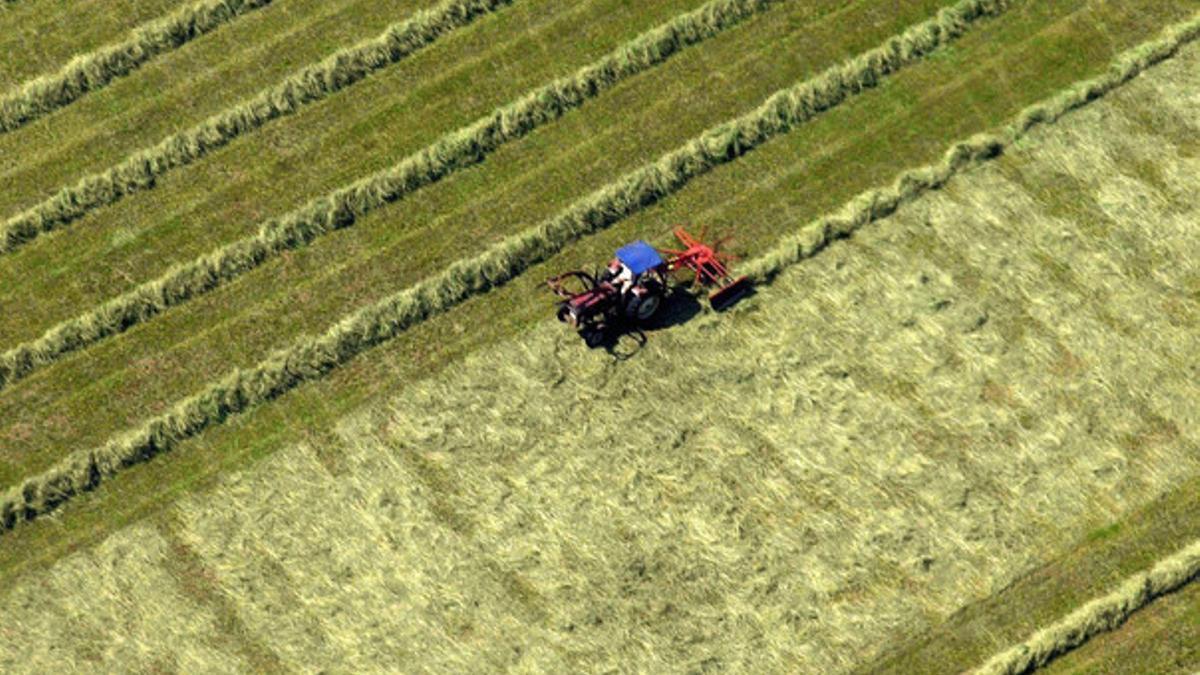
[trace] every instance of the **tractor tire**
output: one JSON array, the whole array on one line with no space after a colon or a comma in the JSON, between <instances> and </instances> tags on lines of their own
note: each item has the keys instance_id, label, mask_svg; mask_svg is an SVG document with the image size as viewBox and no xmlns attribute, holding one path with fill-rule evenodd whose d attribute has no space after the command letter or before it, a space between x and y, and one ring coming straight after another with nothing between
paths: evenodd
<instances>
[{"instance_id":1,"label":"tractor tire","mask_svg":"<svg viewBox=\"0 0 1200 675\"><path fill-rule=\"evenodd\" d=\"M639 322L646 322L653 318L661 307L664 294L664 290L658 283L650 282L640 288L644 291L641 295L631 292L625 310L626 318Z\"/></svg>"},{"instance_id":2,"label":"tractor tire","mask_svg":"<svg viewBox=\"0 0 1200 675\"><path fill-rule=\"evenodd\" d=\"M588 348L595 348L600 346L604 343L605 335L603 331L595 328L590 328L580 332L584 340L585 344Z\"/></svg>"}]
</instances>

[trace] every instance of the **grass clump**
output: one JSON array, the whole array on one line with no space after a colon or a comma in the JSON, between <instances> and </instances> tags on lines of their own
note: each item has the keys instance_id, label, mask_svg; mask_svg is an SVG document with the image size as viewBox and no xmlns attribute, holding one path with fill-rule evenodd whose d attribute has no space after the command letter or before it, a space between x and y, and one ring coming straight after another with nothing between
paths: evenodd
<instances>
[{"instance_id":1,"label":"grass clump","mask_svg":"<svg viewBox=\"0 0 1200 675\"><path fill-rule=\"evenodd\" d=\"M166 16L135 29L127 40L74 58L56 73L40 77L25 84L14 92L0 99L0 132L12 131L59 108L66 106L87 93L104 87L113 80L127 75L158 55L175 49L232 21L242 15L270 4L273 0L205 0L180 9Z\"/></svg>"},{"instance_id":2,"label":"grass clump","mask_svg":"<svg viewBox=\"0 0 1200 675\"><path fill-rule=\"evenodd\" d=\"M169 171L186 165L275 119L293 114L303 107L341 90L429 45L448 32L469 24L479 17L511 4L514 0L447 0L433 8L417 12L407 20L391 26L379 36L333 53L322 61L306 66L255 96L214 115L197 125L168 137L152 147L137 152L107 170L86 176L72 186L64 187L44 201L8 219L0 229L0 254L9 252L40 235L63 227L95 209L114 203L130 193L152 188L157 179Z\"/></svg>"},{"instance_id":3,"label":"grass clump","mask_svg":"<svg viewBox=\"0 0 1200 675\"><path fill-rule=\"evenodd\" d=\"M711 38L776 3L780 0L714 0L642 34L571 75L554 80L466 126L443 136L431 145L390 167L308 203L289 214L263 223L258 232L177 267L77 317L61 322L35 340L17 346L0 355L0 389L63 356L150 319L163 311L216 288L257 267L282 252L307 245L331 231L350 226L366 214L465 167L479 163L498 148L569 112L627 79L661 63L684 48Z\"/></svg>"},{"instance_id":4,"label":"grass clump","mask_svg":"<svg viewBox=\"0 0 1200 675\"><path fill-rule=\"evenodd\" d=\"M1008 0L963 0L879 46L790 88L779 91L751 112L708 130L681 147L581 199L553 218L504 240L475 257L455 262L442 272L347 316L320 336L301 338L251 368L234 370L199 393L176 403L171 409L98 448L76 451L48 470L7 491L0 501L0 528L10 529L22 520L30 520L53 509L81 491L94 489L102 480L149 459L233 415L274 398L308 380L318 378L362 352L435 315L507 281L581 237L603 229L678 190L710 169L734 160L776 136L783 134L960 36L977 21L1004 12ZM328 228L349 218L356 202L379 198L380 185L364 185L355 190L356 200L329 204L322 223ZM288 231L271 234L277 240L289 236Z\"/></svg>"}]
</instances>

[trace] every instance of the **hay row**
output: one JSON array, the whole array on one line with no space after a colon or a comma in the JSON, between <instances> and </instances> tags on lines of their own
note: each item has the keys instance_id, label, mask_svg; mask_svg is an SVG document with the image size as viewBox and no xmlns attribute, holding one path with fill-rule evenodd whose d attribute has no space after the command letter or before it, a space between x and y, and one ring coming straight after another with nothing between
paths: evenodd
<instances>
[{"instance_id":1,"label":"hay row","mask_svg":"<svg viewBox=\"0 0 1200 675\"><path fill-rule=\"evenodd\" d=\"M502 241L476 257L455 262L442 272L347 316L319 337L302 337L250 369L235 369L199 393L176 403L166 412L96 448L75 451L48 470L6 491L0 501L0 529L10 529L20 521L33 519L130 466L144 462L227 417L274 398L304 382L318 378L362 352L471 297L510 280L532 265L548 258L576 239L604 228L648 206L716 166L727 163L865 89L875 86L880 79L960 36L978 20L1002 13L1009 3L1005 0L963 0L878 47L797 85L774 94L755 110L708 130L681 147L581 199L553 218ZM335 220L349 208L334 212Z\"/></svg>"},{"instance_id":2,"label":"hay row","mask_svg":"<svg viewBox=\"0 0 1200 675\"><path fill-rule=\"evenodd\" d=\"M130 193L152 188L158 178L173 169L184 166L275 119L293 114L304 106L322 99L363 79L374 72L397 62L430 44L446 33L469 24L479 17L511 4L515 0L446 0L436 7L416 12L409 19L391 26L379 36L335 52L320 62L306 66L276 84L188 129L169 136L151 148L140 150L106 170L86 176L72 186L64 187L42 202L8 219L0 229L0 253L6 253L44 233L59 229L97 208L114 203Z\"/></svg>"},{"instance_id":3,"label":"hay row","mask_svg":"<svg viewBox=\"0 0 1200 675\"><path fill-rule=\"evenodd\" d=\"M1103 75L1075 84L1021 112L1012 123L995 133L981 134L952 146L939 163L902 173L891 186L867 191L854 198L838 212L820 217L784 239L744 267L745 273L758 281L768 281L785 268L815 254L836 239L847 237L860 227L892 214L897 209L928 191L945 185L950 179L971 167L999 156L1037 125L1052 123L1069 112L1105 95L1129 81L1150 67L1175 55L1181 47L1200 37L1200 13L1190 19L1167 28L1160 38L1133 48L1119 55Z\"/></svg>"},{"instance_id":4,"label":"hay row","mask_svg":"<svg viewBox=\"0 0 1200 675\"><path fill-rule=\"evenodd\" d=\"M212 290L253 269L282 252L305 246L331 231L349 226L367 213L462 168L482 161L505 143L517 139L607 91L620 82L661 63L684 48L702 42L779 2L775 0L714 0L699 8L681 15L630 40L574 74L553 81L451 133L399 163L313 201L287 215L263 223L258 232L175 268L81 315L59 323L38 338L0 354L0 389L70 353L126 330L196 296Z\"/></svg>"},{"instance_id":5,"label":"hay row","mask_svg":"<svg viewBox=\"0 0 1200 675\"><path fill-rule=\"evenodd\" d=\"M75 57L57 72L31 80L12 93L0 98L0 132L12 131L29 122L69 104L89 92L102 88L113 80L127 75L158 55L175 49L234 20L241 15L268 5L273 0L205 0L180 9L135 29L127 40Z\"/></svg>"},{"instance_id":6,"label":"hay row","mask_svg":"<svg viewBox=\"0 0 1200 675\"><path fill-rule=\"evenodd\" d=\"M1093 600L1046 628L1038 631L1027 640L996 655L975 671L980 675L1014 675L1032 672L1059 656L1078 647L1095 635L1115 629L1123 624L1131 615L1159 597L1177 590L1200 576L1200 541L1197 541L1157 563L1152 569L1134 575L1109 594Z\"/></svg>"}]
</instances>

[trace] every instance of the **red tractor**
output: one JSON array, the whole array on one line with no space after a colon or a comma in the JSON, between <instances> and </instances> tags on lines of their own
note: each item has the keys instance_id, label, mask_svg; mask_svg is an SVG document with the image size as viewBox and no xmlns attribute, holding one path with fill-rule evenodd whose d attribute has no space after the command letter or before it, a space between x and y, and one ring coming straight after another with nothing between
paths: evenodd
<instances>
[{"instance_id":1,"label":"red tractor","mask_svg":"<svg viewBox=\"0 0 1200 675\"><path fill-rule=\"evenodd\" d=\"M609 328L622 324L635 326L651 320L658 312L668 291L670 275L680 269L690 269L694 274L694 284L715 287L709 294L710 305L719 312L736 302L749 288L748 277L731 277L725 263L733 258L696 239L680 227L673 230L684 249L657 249L640 239L620 248L605 270L595 275L580 271L569 272L547 279L548 286L562 299L558 302L557 318L579 331L590 346L600 344Z\"/></svg>"}]
</instances>

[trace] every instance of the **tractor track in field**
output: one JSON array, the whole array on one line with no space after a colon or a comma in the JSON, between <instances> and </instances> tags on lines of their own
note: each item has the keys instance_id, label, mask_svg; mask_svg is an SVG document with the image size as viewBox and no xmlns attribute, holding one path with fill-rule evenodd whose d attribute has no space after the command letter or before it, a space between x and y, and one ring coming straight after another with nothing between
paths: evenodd
<instances>
[{"instance_id":1,"label":"tractor track in field","mask_svg":"<svg viewBox=\"0 0 1200 675\"><path fill-rule=\"evenodd\" d=\"M338 92L432 44L447 33L467 25L481 17L508 6L516 0L446 0L436 7L416 12L406 20L394 24L378 36L333 53L321 61L301 68L278 83L188 129L171 135L152 147L137 151L108 169L88 175L37 204L7 219L0 228L0 254L8 253L41 235L64 227L94 210L114 203L131 193L153 188L158 178L172 170L189 164L273 120L294 114L302 108Z\"/></svg>"},{"instance_id":2,"label":"tractor track in field","mask_svg":"<svg viewBox=\"0 0 1200 675\"><path fill-rule=\"evenodd\" d=\"M626 80L659 65L683 49L705 41L778 4L780 0L714 0L635 37L574 74L554 80L489 113L469 125L446 134L422 150L385 169L314 200L288 214L262 223L256 234L235 241L169 271L78 316L56 324L37 339L18 345L0 354L0 389L67 355L143 323L171 307L218 288L287 251L307 246L326 234L351 226L361 217L461 169L478 164L501 147L574 110Z\"/></svg>"},{"instance_id":3,"label":"tractor track in field","mask_svg":"<svg viewBox=\"0 0 1200 675\"><path fill-rule=\"evenodd\" d=\"M9 132L67 105L88 93L107 86L111 81L128 75L159 55L176 49L235 20L245 14L269 5L274 0L205 0L180 9L134 29L128 39L73 58L56 73L39 77L21 85L12 93L0 98L0 133Z\"/></svg>"},{"instance_id":4,"label":"tractor track in field","mask_svg":"<svg viewBox=\"0 0 1200 675\"><path fill-rule=\"evenodd\" d=\"M994 656L974 671L979 675L1015 675L1033 672L1057 658L1077 648L1096 635L1118 628L1135 613L1160 597L1178 590L1200 577L1200 541L1196 541L1158 562L1150 569L1131 576L1112 591L1085 604L1053 624L1037 631L1026 640Z\"/></svg>"},{"instance_id":5,"label":"tractor track in field","mask_svg":"<svg viewBox=\"0 0 1200 675\"><path fill-rule=\"evenodd\" d=\"M554 218L507 238L474 258L457 261L442 272L349 315L317 338L301 337L250 369L235 369L196 394L178 402L166 412L96 448L74 451L49 469L8 490L0 500L0 530L8 530L54 509L80 492L91 490L126 468L144 462L230 416L277 397L308 380L318 378L362 352L388 340L416 324L506 282L580 238L603 229L659 201L715 167L735 160L768 140L794 129L852 96L876 86L884 77L920 60L966 32L976 22L1005 12L1009 3L1004 0L963 0L879 46L809 79L775 93L755 110L706 131L677 149L581 199ZM335 223L339 210L330 210Z\"/></svg>"}]
</instances>

